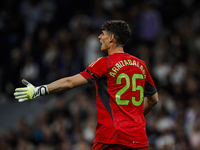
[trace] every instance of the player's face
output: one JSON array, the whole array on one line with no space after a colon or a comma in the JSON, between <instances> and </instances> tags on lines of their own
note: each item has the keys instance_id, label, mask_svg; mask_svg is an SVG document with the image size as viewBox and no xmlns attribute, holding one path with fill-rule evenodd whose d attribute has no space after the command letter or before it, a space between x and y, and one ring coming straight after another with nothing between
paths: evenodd
<instances>
[{"instance_id":1,"label":"player's face","mask_svg":"<svg viewBox=\"0 0 200 150\"><path fill-rule=\"evenodd\" d=\"M104 30L103 30L101 34L100 34L98 38L99 38L101 43L102 43L101 48L101 50L107 52L110 46L110 38L108 33Z\"/></svg>"}]
</instances>

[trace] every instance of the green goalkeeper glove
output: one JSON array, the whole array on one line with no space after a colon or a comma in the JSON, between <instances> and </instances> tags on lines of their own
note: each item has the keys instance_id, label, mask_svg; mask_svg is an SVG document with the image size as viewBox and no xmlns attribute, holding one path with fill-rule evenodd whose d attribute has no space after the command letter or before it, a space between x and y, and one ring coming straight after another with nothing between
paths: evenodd
<instances>
[{"instance_id":1,"label":"green goalkeeper glove","mask_svg":"<svg viewBox=\"0 0 200 150\"><path fill-rule=\"evenodd\" d=\"M39 86L37 87L33 86L33 85L24 79L22 81L23 84L27 86L28 87L20 88L16 88L15 91L14 95L16 100L17 98L19 102L21 102L32 99L36 98L36 97L45 95L49 94L48 91L48 89L46 85Z\"/></svg>"}]
</instances>

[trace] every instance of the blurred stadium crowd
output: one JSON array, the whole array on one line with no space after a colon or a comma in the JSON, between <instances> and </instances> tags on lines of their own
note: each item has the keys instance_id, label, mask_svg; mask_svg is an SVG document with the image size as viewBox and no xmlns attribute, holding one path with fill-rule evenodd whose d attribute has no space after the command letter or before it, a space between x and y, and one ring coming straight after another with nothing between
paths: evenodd
<instances>
[{"instance_id":1,"label":"blurred stadium crowd","mask_svg":"<svg viewBox=\"0 0 200 150\"><path fill-rule=\"evenodd\" d=\"M10 101L14 101L13 93L15 88L22 86L21 81L24 78L36 85L46 84L62 77L73 75L82 71L91 63L99 57L107 55L100 51L100 44L97 37L100 33L100 27L105 21L113 19L119 19L127 21L130 25L133 31L132 37L125 47L125 51L140 58L145 61L154 80L159 94L159 102L149 115L146 116L147 124L147 132L149 140L150 150L200 150L200 52L200 1L196 0L102 0L7 0L0 2L0 89L0 95L6 97ZM44 110L35 121L35 124L28 124L25 119L19 118L16 129L7 131L0 136L0 150L90 150L94 139L96 119L95 92L93 86L88 86L75 96L74 100L66 100L67 98L61 94L57 96L56 106L51 111Z\"/></svg>"}]
</instances>

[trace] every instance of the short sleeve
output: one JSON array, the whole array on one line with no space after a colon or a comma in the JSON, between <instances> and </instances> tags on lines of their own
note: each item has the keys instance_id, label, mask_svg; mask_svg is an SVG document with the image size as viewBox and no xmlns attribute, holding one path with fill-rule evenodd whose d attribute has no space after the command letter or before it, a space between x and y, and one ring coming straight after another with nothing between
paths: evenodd
<instances>
[{"instance_id":1,"label":"short sleeve","mask_svg":"<svg viewBox=\"0 0 200 150\"><path fill-rule=\"evenodd\" d=\"M145 97L150 96L156 93L157 91L156 87L155 86L154 82L146 66L145 67L146 76L145 83L145 92L144 93Z\"/></svg>"},{"instance_id":2,"label":"short sleeve","mask_svg":"<svg viewBox=\"0 0 200 150\"><path fill-rule=\"evenodd\" d=\"M101 57L95 61L86 68L86 70L80 73L85 79L87 79L90 84L93 84L98 78L102 77L102 76L107 74L107 68L108 66L107 63L108 65L107 61L107 57Z\"/></svg>"}]
</instances>

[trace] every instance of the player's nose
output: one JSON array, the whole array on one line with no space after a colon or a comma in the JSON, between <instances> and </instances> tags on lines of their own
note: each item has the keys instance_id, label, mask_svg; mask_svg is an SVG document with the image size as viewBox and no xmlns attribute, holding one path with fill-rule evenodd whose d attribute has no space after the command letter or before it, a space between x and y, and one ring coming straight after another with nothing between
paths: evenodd
<instances>
[{"instance_id":1,"label":"player's nose","mask_svg":"<svg viewBox=\"0 0 200 150\"><path fill-rule=\"evenodd\" d=\"M101 33L98 37L98 39L101 39L102 34Z\"/></svg>"}]
</instances>

